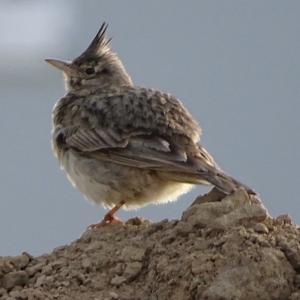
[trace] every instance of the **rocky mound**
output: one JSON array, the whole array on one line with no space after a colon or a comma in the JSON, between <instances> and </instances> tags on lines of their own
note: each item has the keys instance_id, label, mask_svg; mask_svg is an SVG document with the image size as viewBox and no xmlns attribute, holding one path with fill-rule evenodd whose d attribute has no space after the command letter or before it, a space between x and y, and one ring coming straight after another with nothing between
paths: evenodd
<instances>
[{"instance_id":1,"label":"rocky mound","mask_svg":"<svg viewBox=\"0 0 300 300\"><path fill-rule=\"evenodd\" d=\"M33 257L25 253L15 257L0 257L0 298L4 300L73 299L111 300L115 299L130 300L146 299L153 300L173 300L206 299L219 300L286 299L293 300L300 299L300 231L291 221L288 216L281 216L276 219L270 217L258 199L250 197L242 189L231 196L224 197L220 192L214 190L208 194L199 198L184 212L181 220L165 221L153 224L135 219L129 220L126 224L106 226L96 230L85 232L81 238L69 245L55 249L51 254L38 257Z\"/></svg>"}]
</instances>

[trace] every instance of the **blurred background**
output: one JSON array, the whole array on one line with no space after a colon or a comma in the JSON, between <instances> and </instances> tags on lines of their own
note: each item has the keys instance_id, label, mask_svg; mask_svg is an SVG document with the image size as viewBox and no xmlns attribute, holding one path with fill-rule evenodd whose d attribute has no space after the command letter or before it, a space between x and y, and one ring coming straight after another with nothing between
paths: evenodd
<instances>
[{"instance_id":1,"label":"blurred background","mask_svg":"<svg viewBox=\"0 0 300 300\"><path fill-rule=\"evenodd\" d=\"M70 1L0 0L0 133L1 137L0 174L1 199L0 204L0 255L16 255L25 250L34 255L50 251L55 247L68 243L79 237L89 224L99 221L105 213L103 208L90 205L69 183L52 155L50 141L52 106L65 93L61 74L43 62L44 58L73 59L85 49L98 30L101 23L106 20L110 25L108 32L113 37L112 47L120 56L136 84L166 90L181 99L203 127L202 143L215 158L221 167L229 173L257 190L272 216L289 213L296 223L300 224L299 195L300 178L299 173L300 162L299 158L300 68L300 2L295 0L208 1L142 1L138 0L124 1L74 0ZM177 202L159 206L149 206L138 211L122 212L117 215L124 220L137 215L155 221L178 218L198 194L204 194L208 189L198 187Z\"/></svg>"}]
</instances>

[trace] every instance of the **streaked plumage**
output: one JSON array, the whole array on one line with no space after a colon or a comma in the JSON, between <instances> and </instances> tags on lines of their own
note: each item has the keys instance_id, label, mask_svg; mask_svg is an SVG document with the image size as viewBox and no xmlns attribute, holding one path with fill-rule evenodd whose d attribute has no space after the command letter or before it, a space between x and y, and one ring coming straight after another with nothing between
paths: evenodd
<instances>
[{"instance_id":1,"label":"streaked plumage","mask_svg":"<svg viewBox=\"0 0 300 300\"><path fill-rule=\"evenodd\" d=\"M183 193L187 191L195 184L212 184L226 193L231 193L243 186L250 193L254 193L251 189L223 173L208 153L199 143L201 130L198 124L178 99L169 94L156 90L134 86L118 57L109 49L109 42L105 36L107 25L103 24L99 32L86 51L70 63L54 60L46 60L64 72L68 94L57 102L53 112L53 148L61 166L66 172L70 180L90 201L111 207L123 200L125 208L140 207L149 203L159 203L174 200Z\"/></svg>"}]
</instances>

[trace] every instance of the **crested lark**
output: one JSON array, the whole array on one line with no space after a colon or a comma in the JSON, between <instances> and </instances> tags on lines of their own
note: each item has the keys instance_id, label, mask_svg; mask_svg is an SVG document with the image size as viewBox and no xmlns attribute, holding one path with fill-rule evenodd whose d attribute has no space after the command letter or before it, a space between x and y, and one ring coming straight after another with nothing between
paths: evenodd
<instances>
[{"instance_id":1,"label":"crested lark","mask_svg":"<svg viewBox=\"0 0 300 300\"><path fill-rule=\"evenodd\" d=\"M149 203L161 203L175 200L179 196L188 191L196 184L211 184L227 194L233 193L236 189L243 187L251 194L256 194L253 190L225 174L216 164L211 156L199 143L201 132L199 125L176 97L161 91L135 86L116 54L111 51L106 34L107 26L104 22L99 31L87 49L78 57L71 62L52 59L45 60L64 73L67 94L56 103L53 112L53 151L72 184L89 200L111 209L99 225L117 222L113 214L121 207L128 209L141 207Z\"/></svg>"}]
</instances>

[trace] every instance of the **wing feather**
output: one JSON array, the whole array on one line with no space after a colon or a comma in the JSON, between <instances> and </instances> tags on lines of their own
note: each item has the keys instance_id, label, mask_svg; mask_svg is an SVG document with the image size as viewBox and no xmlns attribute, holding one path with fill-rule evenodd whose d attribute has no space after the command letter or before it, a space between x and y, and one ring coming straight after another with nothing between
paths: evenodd
<instances>
[{"instance_id":1,"label":"wing feather","mask_svg":"<svg viewBox=\"0 0 300 300\"><path fill-rule=\"evenodd\" d=\"M89 130L85 129L79 129L74 132L70 131L68 134L68 131L65 131L66 136L65 139L67 146L74 148L83 152L91 152L103 149L125 147L129 141L125 138L123 138L115 133L112 132L112 129L102 130L104 129L93 129Z\"/></svg>"}]
</instances>

